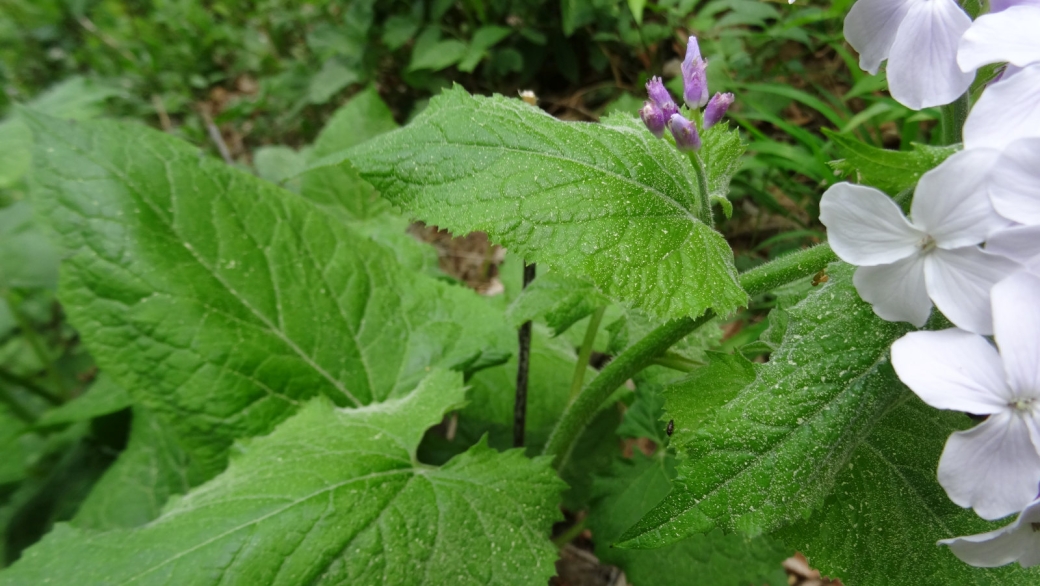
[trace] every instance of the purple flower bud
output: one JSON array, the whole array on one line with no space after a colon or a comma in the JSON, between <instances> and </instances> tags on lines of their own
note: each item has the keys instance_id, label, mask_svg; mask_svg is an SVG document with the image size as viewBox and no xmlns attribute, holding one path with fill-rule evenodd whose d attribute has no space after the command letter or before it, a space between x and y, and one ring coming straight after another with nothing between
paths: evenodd
<instances>
[{"instance_id":1,"label":"purple flower bud","mask_svg":"<svg viewBox=\"0 0 1040 586\"><path fill-rule=\"evenodd\" d=\"M645 125L656 138L661 138L665 129L666 119L663 110L654 103L650 101L646 101L640 111L640 116Z\"/></svg>"},{"instance_id":2,"label":"purple flower bud","mask_svg":"<svg viewBox=\"0 0 1040 586\"><path fill-rule=\"evenodd\" d=\"M665 88L661 78L654 76L646 83L646 88L651 101L663 112L664 119L667 120L674 114L678 113L678 108L667 89Z\"/></svg>"},{"instance_id":3,"label":"purple flower bud","mask_svg":"<svg viewBox=\"0 0 1040 586\"><path fill-rule=\"evenodd\" d=\"M684 85L684 101L689 108L696 109L703 107L708 101L709 94L706 73L707 62L702 59L696 37L690 36L685 58L681 65L682 74Z\"/></svg>"},{"instance_id":4,"label":"purple flower bud","mask_svg":"<svg viewBox=\"0 0 1040 586\"><path fill-rule=\"evenodd\" d=\"M729 107L734 101L734 95L731 93L716 93L708 103L704 111L704 116L703 120L705 129L710 128L722 119Z\"/></svg>"},{"instance_id":5,"label":"purple flower bud","mask_svg":"<svg viewBox=\"0 0 1040 586\"><path fill-rule=\"evenodd\" d=\"M678 149L682 151L693 151L698 150L701 146L701 141L695 125L680 114L673 114L668 121L668 127L674 138Z\"/></svg>"}]
</instances>

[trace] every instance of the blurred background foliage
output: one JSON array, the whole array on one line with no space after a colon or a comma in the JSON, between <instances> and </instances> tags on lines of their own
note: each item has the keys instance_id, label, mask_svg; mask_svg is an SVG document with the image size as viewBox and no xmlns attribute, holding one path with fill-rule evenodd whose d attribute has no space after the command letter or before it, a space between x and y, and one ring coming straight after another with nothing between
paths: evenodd
<instances>
[{"instance_id":1,"label":"blurred background foliage","mask_svg":"<svg viewBox=\"0 0 1040 586\"><path fill-rule=\"evenodd\" d=\"M126 444L129 419L126 394L112 385L81 395L99 376L55 300L58 254L35 225L25 196L32 138L13 108L17 103L65 118L117 117L160 128L267 179L288 178L332 113L364 88L374 88L399 124L416 115L437 91L456 82L474 93L534 91L542 108L563 119L592 120L615 109L635 113L645 96L644 85L650 75L663 75L676 95L680 95L679 65L688 35L697 35L707 60L711 91L731 91L738 97L730 115L750 146L732 188L734 214L717 225L733 245L741 270L824 237L817 218L819 197L828 185L843 178L829 162L842 157L848 147L911 150L911 143L937 143L937 110L909 111L884 94L885 76L863 73L840 31L852 0L799 0L793 3L751 0L311 0L0 0L0 308L0 453L19 455L0 462L0 568L57 521L71 518L90 487ZM765 296L725 327L724 350L752 343L766 326L762 311L776 303L776 296ZM489 275L487 242L479 239L478 273ZM429 242L441 238L434 229L425 231Z\"/></svg>"}]
</instances>

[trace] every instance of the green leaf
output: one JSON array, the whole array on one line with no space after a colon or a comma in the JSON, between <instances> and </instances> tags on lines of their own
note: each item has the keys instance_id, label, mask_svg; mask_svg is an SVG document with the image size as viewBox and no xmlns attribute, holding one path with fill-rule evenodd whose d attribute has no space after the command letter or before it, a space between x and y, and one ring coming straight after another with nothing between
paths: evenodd
<instances>
[{"instance_id":1,"label":"green leaf","mask_svg":"<svg viewBox=\"0 0 1040 586\"><path fill-rule=\"evenodd\" d=\"M265 146L256 150L253 155L253 163L259 176L273 183L280 184L300 174L306 169L307 162L307 155L289 147L283 146Z\"/></svg>"},{"instance_id":2,"label":"green leaf","mask_svg":"<svg viewBox=\"0 0 1040 586\"><path fill-rule=\"evenodd\" d=\"M461 374L435 370L408 396L361 409L338 409L325 399L314 400L269 435L245 443L225 473L171 504L161 517L139 529L90 532L62 524L4 573L5 584L77 583L208 584L266 585L271 584L544 584L555 572L556 551L548 538L552 523L560 517L557 504L563 484L555 477L548 458L526 459L519 449L500 454L481 443L438 469L415 462L415 451L423 432L464 400Z\"/></svg>"},{"instance_id":3,"label":"green leaf","mask_svg":"<svg viewBox=\"0 0 1040 586\"><path fill-rule=\"evenodd\" d=\"M426 221L460 234L480 229L511 250L566 275L587 275L606 294L626 300L663 318L701 314L709 307L725 315L748 300L736 280L732 252L723 238L698 217L703 201L687 159L666 141L656 140L636 119L612 117L609 124L562 122L517 99L474 97L458 88L442 92L409 126L381 136L346 152L347 157L386 198Z\"/></svg>"},{"instance_id":4,"label":"green leaf","mask_svg":"<svg viewBox=\"0 0 1040 586\"><path fill-rule=\"evenodd\" d=\"M895 375L887 358L890 344L912 328L907 324L886 322L875 315L869 305L860 299L852 283L853 267L838 262L829 267L830 280L789 311L790 319L782 343L749 384L699 426L689 426L680 414L674 417L677 430L691 429L687 436L672 437L682 459L674 489L668 497L621 538L620 547L654 548L717 527L755 535L770 531L819 508L865 434L869 433L889 408L909 393ZM695 410L697 406L681 407L682 398L694 403L701 399L702 386L669 396L669 405L680 404L680 410ZM736 378L748 376L737 368Z\"/></svg>"},{"instance_id":5,"label":"green leaf","mask_svg":"<svg viewBox=\"0 0 1040 586\"><path fill-rule=\"evenodd\" d=\"M84 394L69 402L48 411L37 421L37 426L47 426L87 421L99 416L119 411L130 406L132 401L129 393L122 387L117 384L106 374L102 373Z\"/></svg>"},{"instance_id":6,"label":"green leaf","mask_svg":"<svg viewBox=\"0 0 1040 586\"><path fill-rule=\"evenodd\" d=\"M335 112L323 128L315 141L311 159L315 160L329 154L357 145L374 137L397 128L392 113L380 97L374 86L369 86L355 95Z\"/></svg>"},{"instance_id":7,"label":"green leaf","mask_svg":"<svg viewBox=\"0 0 1040 586\"><path fill-rule=\"evenodd\" d=\"M69 124L29 114L36 131L39 198L70 255L63 265L61 297L69 316L104 372L175 429L194 461L193 482L207 479L222 469L231 440L269 432L310 397L322 394L341 404L368 404L409 392L431 365L450 367L496 345L496 327L502 318L470 291L433 280L400 267L384 248L355 234L304 199L212 159L200 158L196 148L162 133L106 122Z\"/></svg>"},{"instance_id":8,"label":"green leaf","mask_svg":"<svg viewBox=\"0 0 1040 586\"><path fill-rule=\"evenodd\" d=\"M661 421L663 413L664 400L660 393L654 385L645 385L638 389L635 399L625 412L621 424L616 431L619 436L625 438L647 438L654 441L658 446L665 446L668 440L666 433L666 423Z\"/></svg>"},{"instance_id":9,"label":"green leaf","mask_svg":"<svg viewBox=\"0 0 1040 586\"><path fill-rule=\"evenodd\" d=\"M411 61L408 67L409 71L425 70L438 71L456 64L465 56L467 49L466 44L460 41L452 39L440 41L440 30L434 26L429 26L418 37L412 51Z\"/></svg>"},{"instance_id":10,"label":"green leaf","mask_svg":"<svg viewBox=\"0 0 1040 586\"><path fill-rule=\"evenodd\" d=\"M895 151L877 148L863 143L851 137L824 128L823 133L837 145L841 159L831 163L832 167L841 174L857 183L868 185L881 190L893 196L906 189L913 187L924 173L935 167L959 149L958 145L938 147L914 143L912 151Z\"/></svg>"},{"instance_id":11,"label":"green leaf","mask_svg":"<svg viewBox=\"0 0 1040 586\"><path fill-rule=\"evenodd\" d=\"M677 543L653 550L627 550L609 547L623 531L668 494L674 471L673 457L660 453L648 458L636 449L633 460L617 458L606 475L596 478L594 488L597 494L589 513L589 523L596 546L596 554L603 562L620 566L631 583L665 586L695 583L717 586L742 586L767 583L776 586L787 585L786 576L779 563L791 553L778 542L767 537L749 538L735 534L724 534L717 529L705 535L696 535Z\"/></svg>"},{"instance_id":12,"label":"green leaf","mask_svg":"<svg viewBox=\"0 0 1040 586\"><path fill-rule=\"evenodd\" d=\"M632 345L645 337L662 324L662 320L656 320L639 310L625 309L621 317L608 325L607 329L610 334L610 341L607 349L608 353L616 355L621 353ZM722 337L722 331L715 319L705 324L671 347L669 351L691 362L702 363L706 361L708 349L718 344Z\"/></svg>"},{"instance_id":13,"label":"green leaf","mask_svg":"<svg viewBox=\"0 0 1040 586\"><path fill-rule=\"evenodd\" d=\"M711 420L712 415L720 408L733 399L747 386L754 383L756 375L753 363L739 354L726 354L710 352L706 354L709 364L698 369L682 380L668 386L661 392L665 402L664 410L673 422L673 440L678 445L683 445L693 440L700 429Z\"/></svg>"},{"instance_id":14,"label":"green leaf","mask_svg":"<svg viewBox=\"0 0 1040 586\"><path fill-rule=\"evenodd\" d=\"M697 152L704 163L711 201L722 206L726 219L732 216L732 205L728 197L730 182L741 166L741 157L744 153L747 145L742 142L738 129L730 129L728 123L724 121L713 126L702 134L702 148ZM703 116L697 113L698 119Z\"/></svg>"},{"instance_id":15,"label":"green leaf","mask_svg":"<svg viewBox=\"0 0 1040 586\"><path fill-rule=\"evenodd\" d=\"M143 407L136 406L133 411L132 425L128 445L97 482L71 522L79 528L102 530L140 526L157 517L170 496L185 493L189 490L189 458L166 425Z\"/></svg>"},{"instance_id":16,"label":"green leaf","mask_svg":"<svg viewBox=\"0 0 1040 586\"><path fill-rule=\"evenodd\" d=\"M486 56L489 49L507 37L513 31L507 27L495 26L484 26L477 30L473 35L471 39L465 55L458 66L459 71L466 72L472 72L483 58Z\"/></svg>"},{"instance_id":17,"label":"green leaf","mask_svg":"<svg viewBox=\"0 0 1040 586\"><path fill-rule=\"evenodd\" d=\"M349 85L362 79L356 70L341 63L338 57L333 56L325 61L321 70L311 78L308 88L307 99L313 104L323 104L327 102L335 95Z\"/></svg>"},{"instance_id":18,"label":"green leaf","mask_svg":"<svg viewBox=\"0 0 1040 586\"><path fill-rule=\"evenodd\" d=\"M44 233L38 229L34 221L32 207L28 202L22 201L0 209L0 288L31 288L40 287L53 288L57 286L58 276L59 253Z\"/></svg>"},{"instance_id":19,"label":"green leaf","mask_svg":"<svg viewBox=\"0 0 1040 586\"><path fill-rule=\"evenodd\" d=\"M22 480L27 476L26 463L27 456L22 443L22 435L27 429L25 422L15 416L6 405L0 403L0 487Z\"/></svg>"},{"instance_id":20,"label":"green leaf","mask_svg":"<svg viewBox=\"0 0 1040 586\"><path fill-rule=\"evenodd\" d=\"M1022 586L1040 583L1040 568L1023 569L1016 564L993 569L975 568L961 562L945 547L936 546L936 540L991 531L1004 525L1007 521L989 523L979 518L969 509L962 509L950 501L936 479L936 470L946 439L952 432L970 427L974 423L962 414L932 409L912 395L886 415L860 445L837 479L834 492L827 499L824 507L809 517L781 530L777 535L807 556L812 564L826 574L838 577L849 586L883 586L891 584L936 584Z\"/></svg>"},{"instance_id":21,"label":"green leaf","mask_svg":"<svg viewBox=\"0 0 1040 586\"><path fill-rule=\"evenodd\" d=\"M587 278L569 277L553 272L539 274L520 294L509 307L506 314L511 323L517 327L529 320L543 318L553 331L553 335L560 335L578 321L592 313L598 308L611 304L610 299L596 288Z\"/></svg>"}]
</instances>

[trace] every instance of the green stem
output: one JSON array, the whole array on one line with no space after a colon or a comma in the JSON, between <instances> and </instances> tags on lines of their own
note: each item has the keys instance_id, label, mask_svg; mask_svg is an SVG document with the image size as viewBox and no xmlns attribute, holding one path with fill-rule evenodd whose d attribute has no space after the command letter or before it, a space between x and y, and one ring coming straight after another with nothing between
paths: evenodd
<instances>
[{"instance_id":1,"label":"green stem","mask_svg":"<svg viewBox=\"0 0 1040 586\"><path fill-rule=\"evenodd\" d=\"M584 383L584 377L587 370L596 336L607 307L603 306L595 310L591 316L588 324L583 342L579 352L572 380L570 391L569 400L573 400L575 396L579 393Z\"/></svg>"},{"instance_id":2,"label":"green stem","mask_svg":"<svg viewBox=\"0 0 1040 586\"><path fill-rule=\"evenodd\" d=\"M621 384L651 364L673 345L714 317L714 313L710 310L696 320L688 316L672 320L660 326L626 350L604 368L568 405L546 443L543 454L552 456L555 469L561 469L569 457L574 442L592 419L603 403ZM740 285L752 296L764 293L790 282L820 271L837 258L828 244L821 245L790 254L743 273L740 277Z\"/></svg>"},{"instance_id":3,"label":"green stem","mask_svg":"<svg viewBox=\"0 0 1040 586\"><path fill-rule=\"evenodd\" d=\"M586 519L584 518L575 523L565 531L552 540L554 545L559 549L561 549L581 534L584 530L586 526Z\"/></svg>"},{"instance_id":4,"label":"green stem","mask_svg":"<svg viewBox=\"0 0 1040 586\"><path fill-rule=\"evenodd\" d=\"M21 419L27 423L31 424L35 423L36 419L34 415L11 395L7 388L0 386L0 402L5 403L8 407L12 414Z\"/></svg>"},{"instance_id":5,"label":"green stem","mask_svg":"<svg viewBox=\"0 0 1040 586\"><path fill-rule=\"evenodd\" d=\"M659 356L652 360L652 364L668 368L682 372L691 372L704 365L704 364L689 360L680 356L669 353L665 353L665 355Z\"/></svg>"},{"instance_id":6,"label":"green stem","mask_svg":"<svg viewBox=\"0 0 1040 586\"><path fill-rule=\"evenodd\" d=\"M970 101L969 92L966 92L957 99L951 103L941 107L942 121L941 125L943 144L950 145L962 142L962 134L963 126L970 108Z\"/></svg>"},{"instance_id":7,"label":"green stem","mask_svg":"<svg viewBox=\"0 0 1040 586\"><path fill-rule=\"evenodd\" d=\"M709 186L708 186L706 169L702 160L696 151L691 151L688 155L697 178L699 191L701 195L699 215L701 220L709 226L714 227L714 220L712 212Z\"/></svg>"}]
</instances>

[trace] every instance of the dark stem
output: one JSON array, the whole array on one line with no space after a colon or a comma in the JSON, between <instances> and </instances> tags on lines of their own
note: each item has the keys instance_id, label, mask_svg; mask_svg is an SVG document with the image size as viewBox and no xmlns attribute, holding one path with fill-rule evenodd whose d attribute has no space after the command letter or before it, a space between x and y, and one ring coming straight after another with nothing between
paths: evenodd
<instances>
[{"instance_id":1,"label":"dark stem","mask_svg":"<svg viewBox=\"0 0 1040 586\"><path fill-rule=\"evenodd\" d=\"M532 321L526 321L521 326L518 332L519 349L518 354L518 365L514 413L513 447L524 447L529 365ZM534 280L536 272L536 263L524 263L523 285L524 289Z\"/></svg>"},{"instance_id":2,"label":"dark stem","mask_svg":"<svg viewBox=\"0 0 1040 586\"><path fill-rule=\"evenodd\" d=\"M0 380L23 388L27 391L40 397L53 405L59 405L63 403L62 398L57 396L39 385L28 379L0 369Z\"/></svg>"}]
</instances>

